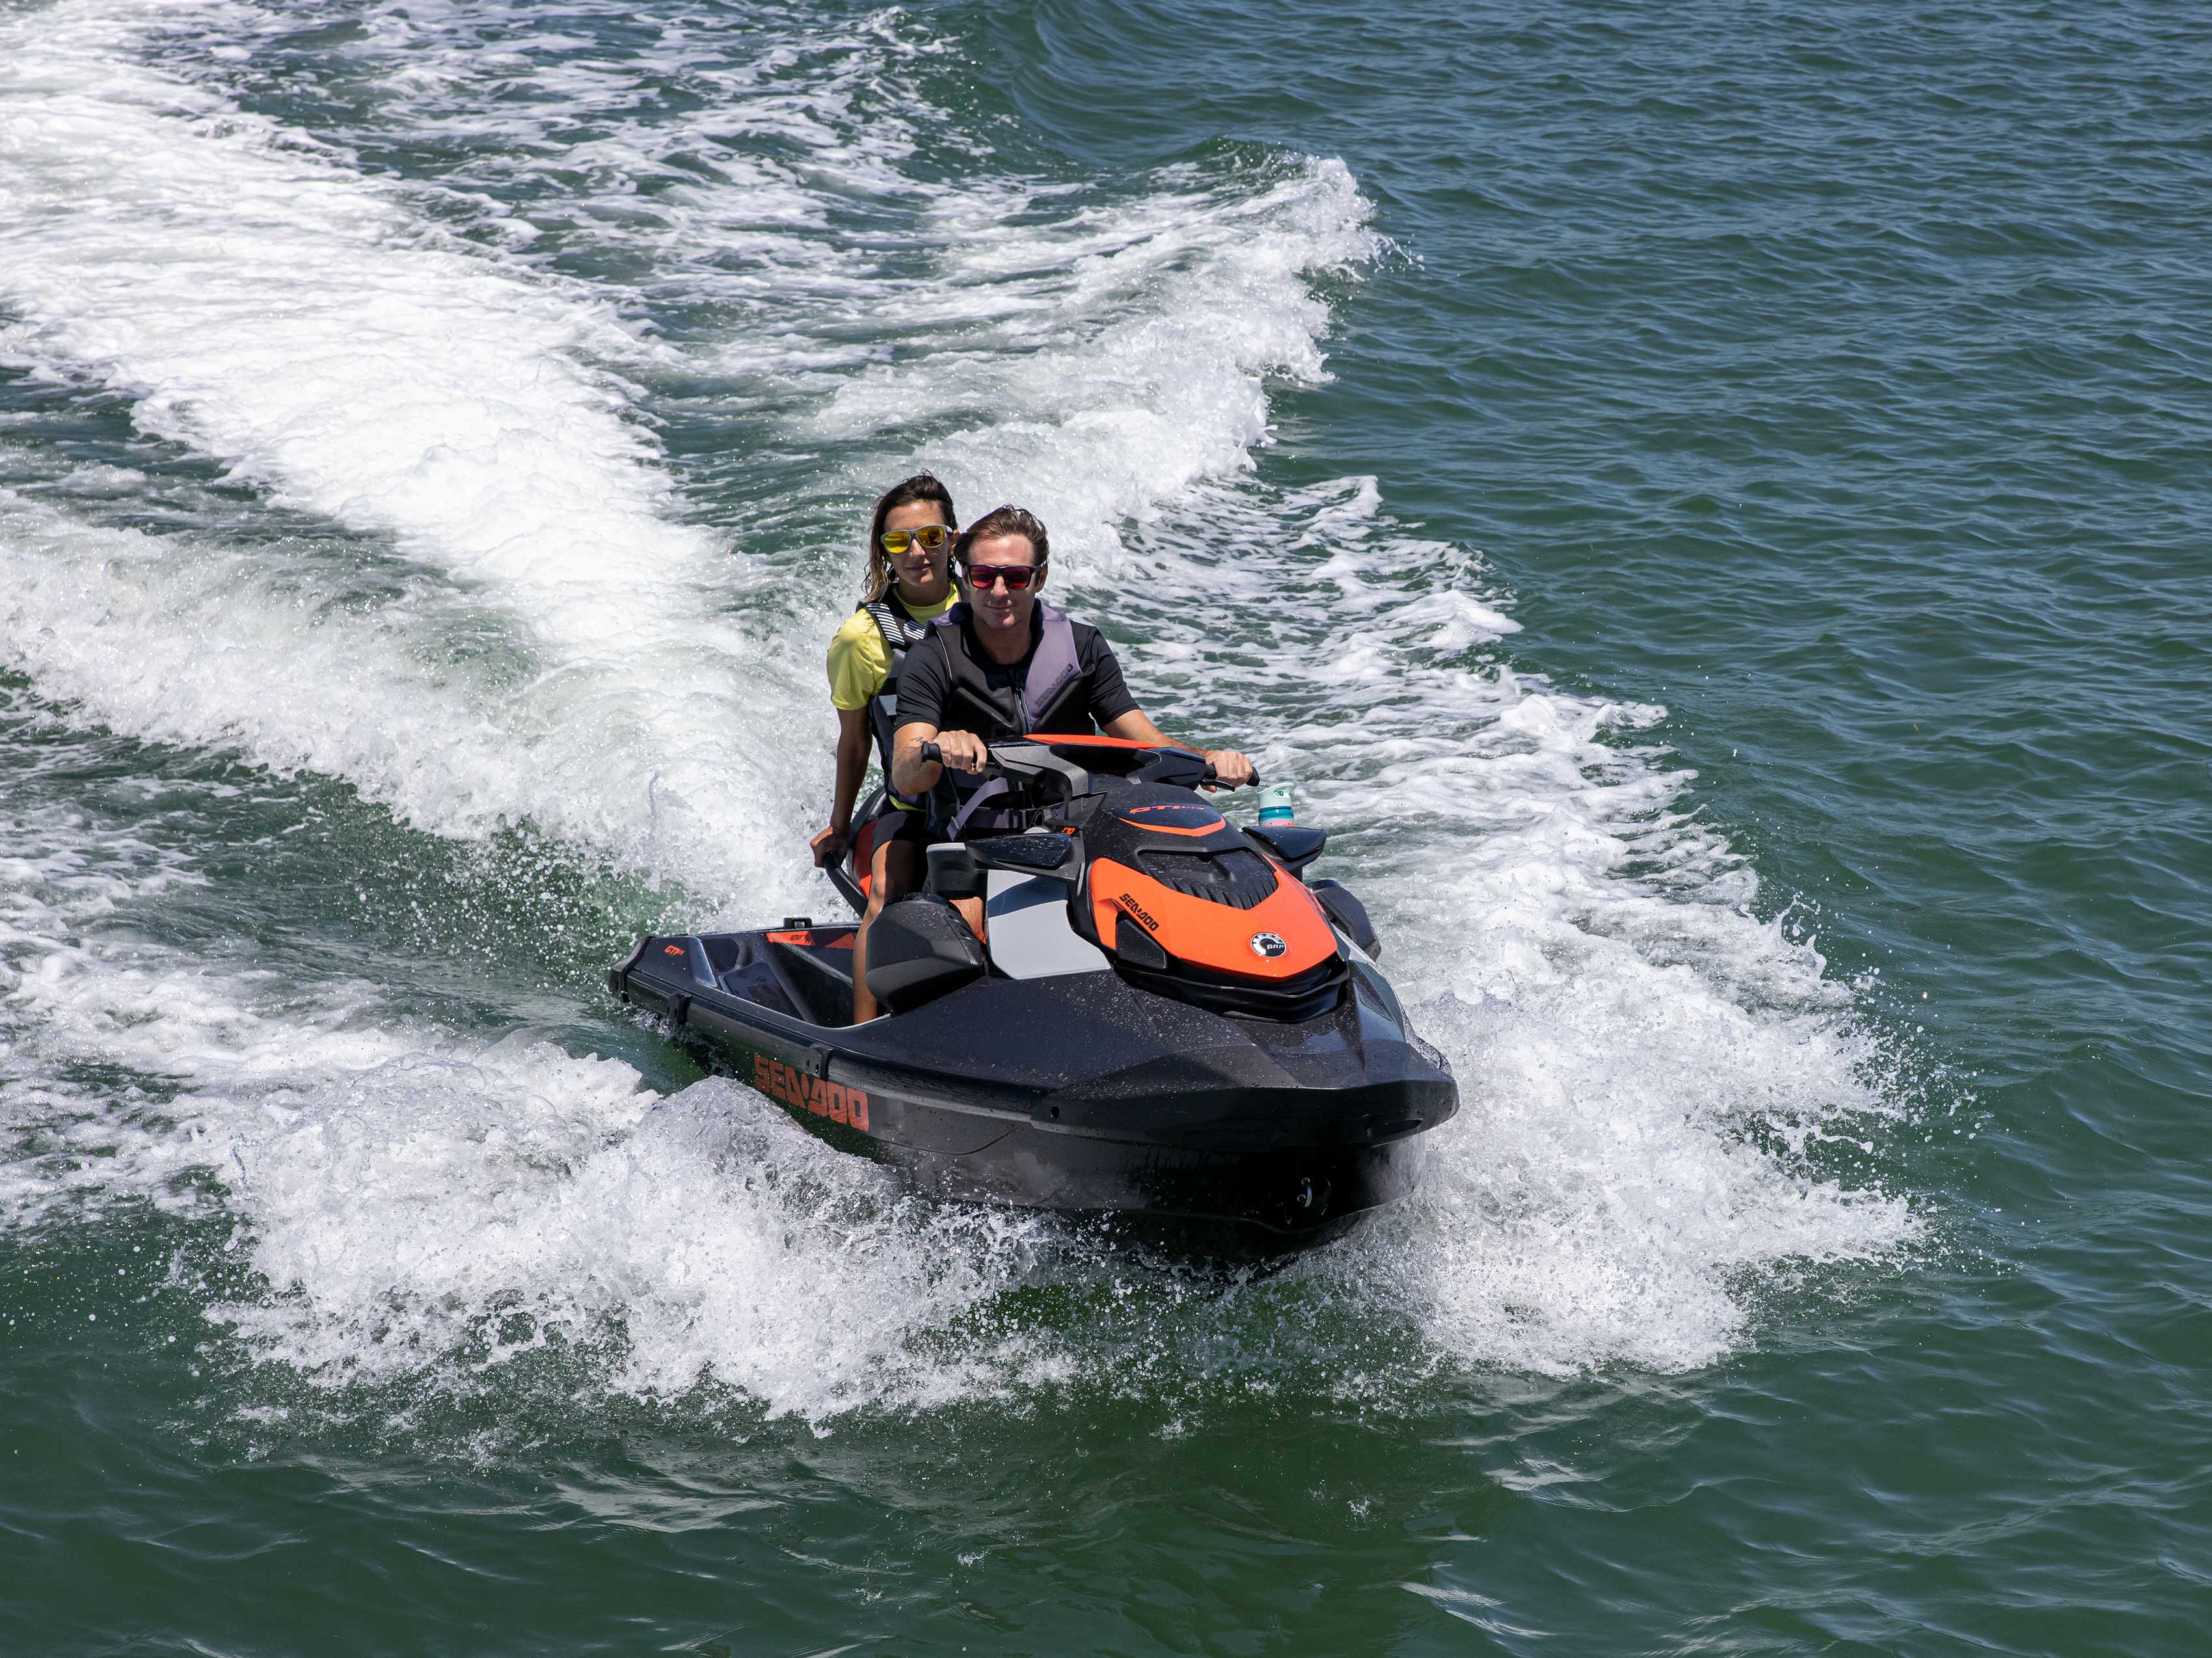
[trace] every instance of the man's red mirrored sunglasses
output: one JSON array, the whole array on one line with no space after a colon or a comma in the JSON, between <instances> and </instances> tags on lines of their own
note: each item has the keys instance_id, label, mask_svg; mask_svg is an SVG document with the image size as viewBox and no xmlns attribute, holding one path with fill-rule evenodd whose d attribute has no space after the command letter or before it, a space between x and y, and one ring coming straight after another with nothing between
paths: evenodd
<instances>
[{"instance_id":1,"label":"man's red mirrored sunglasses","mask_svg":"<svg viewBox=\"0 0 2212 1658\"><path fill-rule=\"evenodd\" d=\"M1002 579L1010 592L1026 590L1041 571L1041 567L1027 566L969 564L964 569L964 578L970 586L980 591L988 590Z\"/></svg>"}]
</instances>

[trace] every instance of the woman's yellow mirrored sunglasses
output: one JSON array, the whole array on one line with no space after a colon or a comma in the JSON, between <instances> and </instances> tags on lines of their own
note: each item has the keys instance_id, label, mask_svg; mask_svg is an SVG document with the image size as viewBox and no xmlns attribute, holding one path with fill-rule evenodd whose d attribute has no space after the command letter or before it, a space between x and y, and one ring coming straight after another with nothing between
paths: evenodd
<instances>
[{"instance_id":1,"label":"woman's yellow mirrored sunglasses","mask_svg":"<svg viewBox=\"0 0 2212 1658\"><path fill-rule=\"evenodd\" d=\"M879 542L886 554L896 555L905 553L912 544L917 543L927 551L934 552L945 546L954 532L947 525L922 525L915 530L892 530L883 532Z\"/></svg>"}]
</instances>

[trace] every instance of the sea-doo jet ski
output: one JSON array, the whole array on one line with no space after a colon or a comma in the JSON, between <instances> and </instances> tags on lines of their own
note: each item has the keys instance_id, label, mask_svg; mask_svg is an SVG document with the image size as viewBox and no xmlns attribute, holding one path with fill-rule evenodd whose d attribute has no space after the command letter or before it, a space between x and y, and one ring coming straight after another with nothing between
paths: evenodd
<instances>
[{"instance_id":1,"label":"sea-doo jet ski","mask_svg":"<svg viewBox=\"0 0 2212 1658\"><path fill-rule=\"evenodd\" d=\"M1415 1035L1376 961L1381 948L1362 904L1337 882L1305 878L1328 837L1311 828L1237 829L1196 791L1213 778L1200 756L1103 737L1040 736L991 747L986 774L999 832L930 848L926 889L886 904L869 934L867 981L887 1016L850 1023L854 926L792 917L777 929L644 938L608 979L614 994L733 1058L738 1074L836 1145L890 1162L931 1194L1126 1218L1236 1254L1281 1254L1324 1241L1414 1186L1423 1137L1457 1109L1456 1089L1444 1059ZM860 844L831 878L856 911L865 908L871 847ZM986 938L979 940L951 901L983 899Z\"/></svg>"}]
</instances>

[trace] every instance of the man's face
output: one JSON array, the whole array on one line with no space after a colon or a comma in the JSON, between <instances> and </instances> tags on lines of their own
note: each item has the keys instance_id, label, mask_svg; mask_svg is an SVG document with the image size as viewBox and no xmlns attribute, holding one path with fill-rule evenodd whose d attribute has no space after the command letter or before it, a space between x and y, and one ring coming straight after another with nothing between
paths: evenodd
<instances>
[{"instance_id":1,"label":"man's face","mask_svg":"<svg viewBox=\"0 0 2212 1658\"><path fill-rule=\"evenodd\" d=\"M1025 634L1047 573L1037 568L1034 548L1026 537L1010 533L971 543L968 556L970 602L975 626L994 636L1020 636ZM995 568L1017 568L1036 572L1024 589L1014 592L1004 578L991 579L987 586L981 578Z\"/></svg>"}]
</instances>

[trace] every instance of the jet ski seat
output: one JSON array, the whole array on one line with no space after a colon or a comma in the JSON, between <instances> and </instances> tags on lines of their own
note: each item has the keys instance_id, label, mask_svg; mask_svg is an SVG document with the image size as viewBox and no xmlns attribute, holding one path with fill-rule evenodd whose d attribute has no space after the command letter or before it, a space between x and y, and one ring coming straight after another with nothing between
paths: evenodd
<instances>
[{"instance_id":1,"label":"jet ski seat","mask_svg":"<svg viewBox=\"0 0 2212 1658\"><path fill-rule=\"evenodd\" d=\"M799 1016L818 1025L850 1025L854 988L852 977L856 927L842 926L769 931L765 936L771 967Z\"/></svg>"},{"instance_id":2,"label":"jet ski seat","mask_svg":"<svg viewBox=\"0 0 2212 1658\"><path fill-rule=\"evenodd\" d=\"M731 994L793 1017L806 1017L805 1005L793 993L785 975L777 972L770 948L763 944L757 935L738 934L697 935L690 944L703 957L714 984Z\"/></svg>"}]
</instances>

